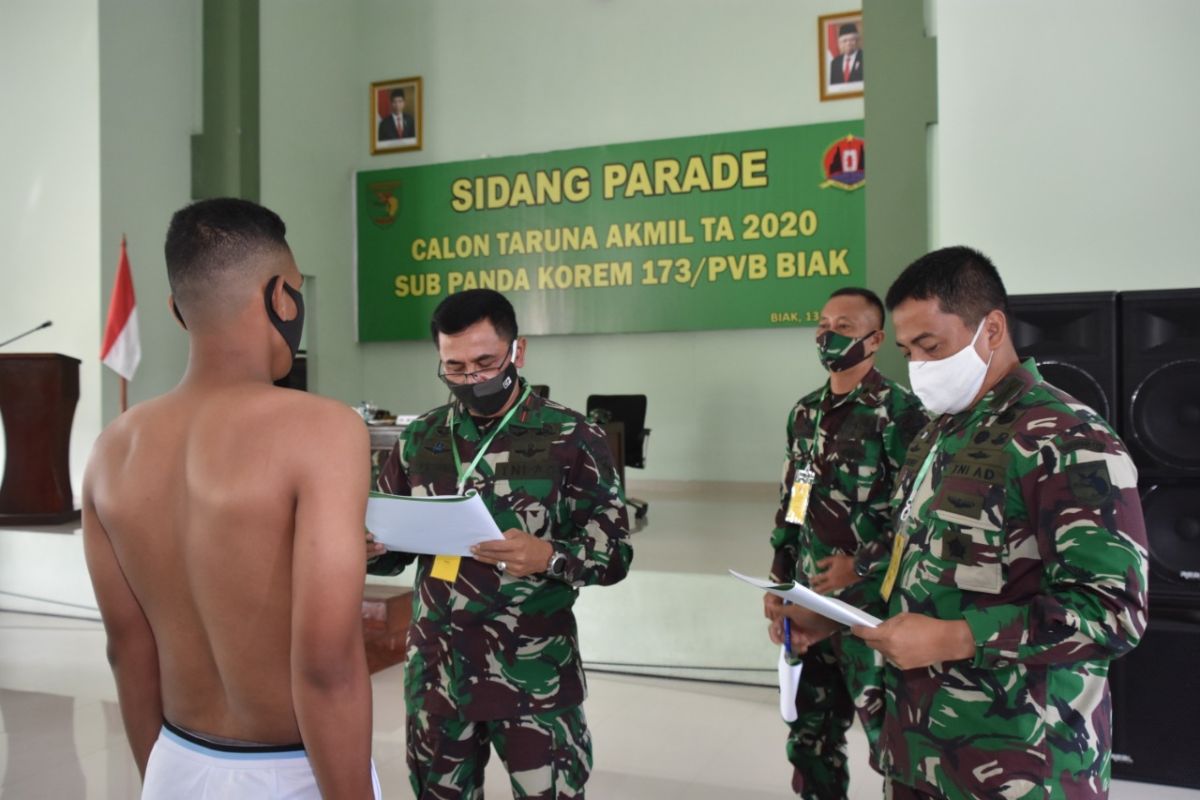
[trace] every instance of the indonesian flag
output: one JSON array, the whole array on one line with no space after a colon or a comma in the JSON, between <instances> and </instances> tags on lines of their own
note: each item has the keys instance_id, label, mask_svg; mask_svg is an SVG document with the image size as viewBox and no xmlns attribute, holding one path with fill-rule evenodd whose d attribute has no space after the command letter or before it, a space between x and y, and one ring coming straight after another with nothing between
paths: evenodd
<instances>
[{"instance_id":1,"label":"indonesian flag","mask_svg":"<svg viewBox=\"0 0 1200 800\"><path fill-rule=\"evenodd\" d=\"M131 380L137 368L141 357L135 296L130 267L127 255L125 238L123 236L118 267L111 298L101 351L101 362L127 380Z\"/></svg>"}]
</instances>

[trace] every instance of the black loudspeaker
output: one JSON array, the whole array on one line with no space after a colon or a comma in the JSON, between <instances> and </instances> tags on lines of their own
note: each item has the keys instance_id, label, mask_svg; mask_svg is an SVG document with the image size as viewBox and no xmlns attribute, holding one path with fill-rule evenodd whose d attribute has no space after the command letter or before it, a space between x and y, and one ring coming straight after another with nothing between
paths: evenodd
<instances>
[{"instance_id":1,"label":"black loudspeaker","mask_svg":"<svg viewBox=\"0 0 1200 800\"><path fill-rule=\"evenodd\" d=\"M1112 773L1114 778L1200 788L1200 760L1196 753L1197 723L1200 715L1200 611L1172 613L1161 612L1152 605L1150 624L1140 644L1131 653L1112 662L1109 675L1113 705L1113 740Z\"/></svg>"},{"instance_id":2,"label":"black loudspeaker","mask_svg":"<svg viewBox=\"0 0 1200 800\"><path fill-rule=\"evenodd\" d=\"M1113 777L1200 788L1200 759L1196 758L1196 722L1200 717L1200 289L1121 292L1119 314L1121 326L1121 435L1138 468L1150 563L1149 629L1139 646L1130 654L1113 662L1110 673L1114 724Z\"/></svg>"},{"instance_id":3,"label":"black loudspeaker","mask_svg":"<svg viewBox=\"0 0 1200 800\"><path fill-rule=\"evenodd\" d=\"M1118 344L1117 296L1115 292L1081 293L1013 296L1009 298L1009 324L1015 348L1022 359L1034 358L1044 379L1094 410L1117 429L1120 415L1117 360Z\"/></svg>"},{"instance_id":4,"label":"black loudspeaker","mask_svg":"<svg viewBox=\"0 0 1200 800\"><path fill-rule=\"evenodd\" d=\"M1122 336L1122 394L1124 398L1124 439L1137 464L1141 479L1178 478L1200 478L1200 289L1123 292L1121 296ZM1200 483L1192 483L1193 489L1200 492Z\"/></svg>"},{"instance_id":5,"label":"black loudspeaker","mask_svg":"<svg viewBox=\"0 0 1200 800\"><path fill-rule=\"evenodd\" d=\"M1151 603L1200 609L1200 480L1168 480L1152 481L1142 480L1141 485L1141 498L1147 534L1150 566L1150 595ZM1200 661L1193 667L1200 668Z\"/></svg>"}]
</instances>

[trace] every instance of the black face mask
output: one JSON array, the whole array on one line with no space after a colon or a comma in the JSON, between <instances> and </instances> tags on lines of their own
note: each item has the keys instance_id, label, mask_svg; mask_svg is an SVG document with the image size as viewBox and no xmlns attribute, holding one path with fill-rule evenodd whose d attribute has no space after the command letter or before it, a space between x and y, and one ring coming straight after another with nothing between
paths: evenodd
<instances>
[{"instance_id":1,"label":"black face mask","mask_svg":"<svg viewBox=\"0 0 1200 800\"><path fill-rule=\"evenodd\" d=\"M477 416L489 417L499 413L509 399L518 380L516 365L510 361L506 368L493 378L482 382L457 385L451 384L449 388L455 397Z\"/></svg>"},{"instance_id":2,"label":"black face mask","mask_svg":"<svg viewBox=\"0 0 1200 800\"><path fill-rule=\"evenodd\" d=\"M269 320L285 341L294 360L299 348L302 335L305 312L303 295L284 281L284 288L296 304L297 308L296 316L290 321L284 321L275 312L271 299L276 283L281 280L281 276L273 276L267 284L264 290L264 299Z\"/></svg>"}]
</instances>

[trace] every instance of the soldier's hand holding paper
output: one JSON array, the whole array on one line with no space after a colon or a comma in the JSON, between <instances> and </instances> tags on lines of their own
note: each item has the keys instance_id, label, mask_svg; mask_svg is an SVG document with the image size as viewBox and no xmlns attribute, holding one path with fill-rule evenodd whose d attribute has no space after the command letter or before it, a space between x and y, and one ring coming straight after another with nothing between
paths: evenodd
<instances>
[{"instance_id":1,"label":"soldier's hand holding paper","mask_svg":"<svg viewBox=\"0 0 1200 800\"><path fill-rule=\"evenodd\" d=\"M504 539L483 542L471 548L472 556L481 562L497 565L501 570L515 577L523 577L545 571L554 549L550 543L518 529L510 529L503 532Z\"/></svg>"},{"instance_id":2,"label":"soldier's hand holding paper","mask_svg":"<svg viewBox=\"0 0 1200 800\"><path fill-rule=\"evenodd\" d=\"M852 632L902 670L926 667L936 663L971 658L977 649L968 623L962 620L942 620L920 614L905 612L890 618L875 627L857 625L850 627Z\"/></svg>"}]
</instances>

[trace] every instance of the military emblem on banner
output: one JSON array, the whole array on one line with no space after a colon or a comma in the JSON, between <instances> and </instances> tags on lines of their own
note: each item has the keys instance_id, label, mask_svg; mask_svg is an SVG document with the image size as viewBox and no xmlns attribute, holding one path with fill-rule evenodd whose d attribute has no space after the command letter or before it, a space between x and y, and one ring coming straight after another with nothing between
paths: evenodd
<instances>
[{"instance_id":1,"label":"military emblem on banner","mask_svg":"<svg viewBox=\"0 0 1200 800\"><path fill-rule=\"evenodd\" d=\"M367 201L372 221L378 226L385 227L395 222L400 208L399 189L402 183L397 180L372 183L366 186Z\"/></svg>"},{"instance_id":2,"label":"military emblem on banner","mask_svg":"<svg viewBox=\"0 0 1200 800\"><path fill-rule=\"evenodd\" d=\"M865 185L865 143L861 138L849 134L838 140L827 149L823 157L823 168L825 179L820 185L822 189L833 187L848 191L856 190Z\"/></svg>"}]
</instances>

